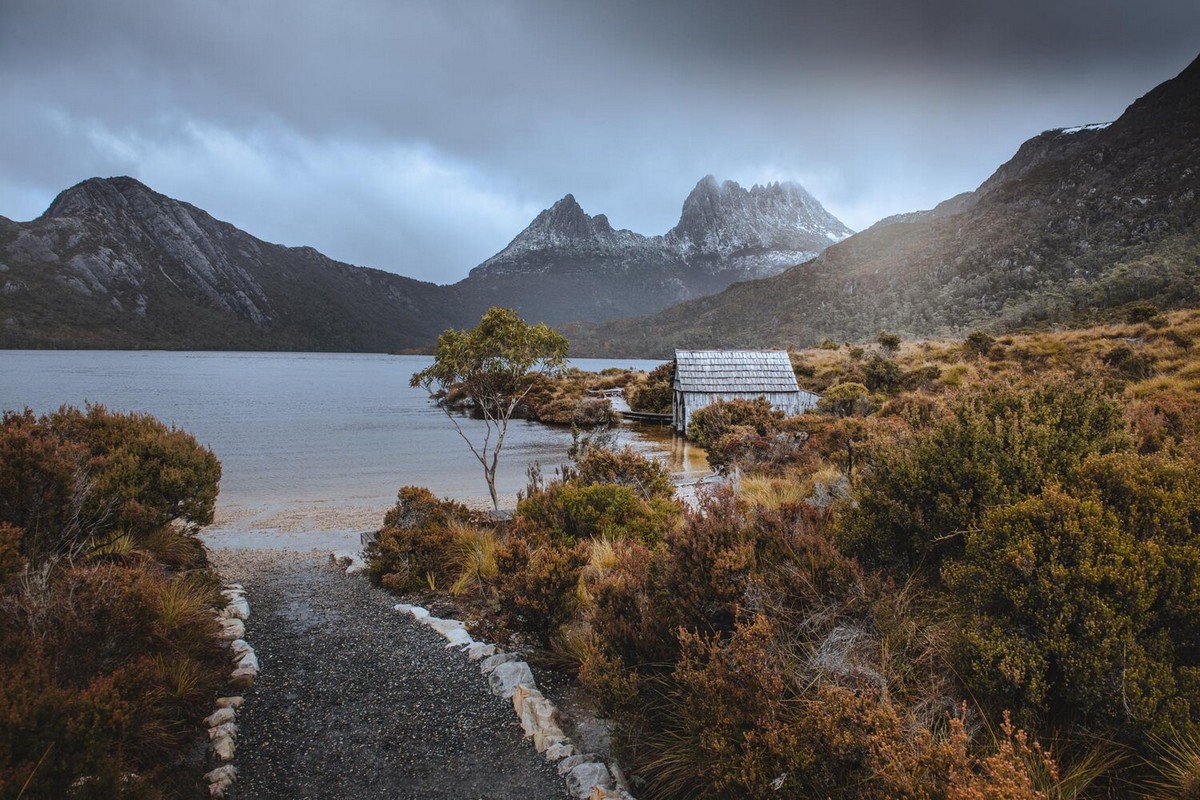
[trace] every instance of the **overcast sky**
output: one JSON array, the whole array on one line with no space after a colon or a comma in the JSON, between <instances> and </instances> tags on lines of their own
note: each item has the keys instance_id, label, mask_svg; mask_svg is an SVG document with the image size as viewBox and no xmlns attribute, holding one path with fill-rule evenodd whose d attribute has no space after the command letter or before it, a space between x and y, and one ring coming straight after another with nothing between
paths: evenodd
<instances>
[{"instance_id":1,"label":"overcast sky","mask_svg":"<svg viewBox=\"0 0 1200 800\"><path fill-rule=\"evenodd\" d=\"M997 0L839 0L835 2L724 2L436 0L0 0L0 214L23 221L38 216L60 190L92 176L129 175L269 241L316 247L331 257L439 282L452 282L505 245L538 211L570 192L590 214L606 213L614 225L647 234L663 233L676 222L685 195L705 173L743 183L796 180L856 230L890 214L924 208L979 184L1026 139L1045 129L1114 119L1137 97L1179 72L1200 52L1200 3L1195 0Z\"/></svg>"}]
</instances>

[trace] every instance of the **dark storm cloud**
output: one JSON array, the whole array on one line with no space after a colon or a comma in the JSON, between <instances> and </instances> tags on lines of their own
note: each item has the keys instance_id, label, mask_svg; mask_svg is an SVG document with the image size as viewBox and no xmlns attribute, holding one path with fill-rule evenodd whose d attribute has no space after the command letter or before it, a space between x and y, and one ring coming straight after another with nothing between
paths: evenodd
<instances>
[{"instance_id":1,"label":"dark storm cloud","mask_svg":"<svg viewBox=\"0 0 1200 800\"><path fill-rule=\"evenodd\" d=\"M164 193L188 200L266 239L318 247L335 257L430 279L453 280L506 243L536 211L572 191L590 213L607 212L614 223L647 233L662 232L673 223L685 193L706 172L743 181L798 179L854 228L887 214L928 206L979 183L1026 138L1046 128L1114 118L1133 99L1176 73L1196 55L1200 5L1193 2L918 2L759 3L545 2L191 2L3 0L0 13L0 97L10 120L0 131L0 213L24 219L38 214L57 191L90 175L133 174Z\"/></svg>"}]
</instances>

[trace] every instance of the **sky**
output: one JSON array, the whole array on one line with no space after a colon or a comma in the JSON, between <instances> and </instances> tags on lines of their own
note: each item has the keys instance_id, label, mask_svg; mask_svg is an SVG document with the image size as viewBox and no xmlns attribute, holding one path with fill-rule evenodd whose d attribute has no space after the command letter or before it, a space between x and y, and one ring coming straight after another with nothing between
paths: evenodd
<instances>
[{"instance_id":1,"label":"sky","mask_svg":"<svg viewBox=\"0 0 1200 800\"><path fill-rule=\"evenodd\" d=\"M1050 128L1113 120L1136 98L1181 71L1200 53L1200 4L1194 0L910 0L789 1L519 0L0 0L0 214L22 222L40 215L58 192L89 177L129 175L270 242L313 246L336 259L442 283L453 282L506 245L542 209L571 192L589 214L607 213L612 224L652 236L673 227L687 193L707 173L744 184L798 181L850 227L859 230L890 214L921 209L980 184L1028 138Z\"/></svg>"}]
</instances>

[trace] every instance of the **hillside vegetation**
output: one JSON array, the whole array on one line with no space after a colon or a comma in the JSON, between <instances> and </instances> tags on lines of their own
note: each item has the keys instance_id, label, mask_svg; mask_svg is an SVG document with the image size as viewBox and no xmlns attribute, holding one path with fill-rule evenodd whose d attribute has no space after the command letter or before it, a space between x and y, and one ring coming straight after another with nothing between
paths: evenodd
<instances>
[{"instance_id":1,"label":"hillside vegetation","mask_svg":"<svg viewBox=\"0 0 1200 800\"><path fill-rule=\"evenodd\" d=\"M548 484L532 482L511 523L495 523L417 489L404 489L371 554L373 579L398 591L439 590L480 601L475 609L493 629L542 648L596 697L612 719L638 797L1020 799L1194 797L1200 774L1200 312L1133 306L1120 322L1078 330L909 342L885 333L868 346L834 343L791 354L800 382L824 395L818 411L788 419L747 402L698 413L693 433L708 444L711 461L736 479L689 508L673 498L663 467L627 451L585 450L575 468Z\"/></svg>"}]
</instances>

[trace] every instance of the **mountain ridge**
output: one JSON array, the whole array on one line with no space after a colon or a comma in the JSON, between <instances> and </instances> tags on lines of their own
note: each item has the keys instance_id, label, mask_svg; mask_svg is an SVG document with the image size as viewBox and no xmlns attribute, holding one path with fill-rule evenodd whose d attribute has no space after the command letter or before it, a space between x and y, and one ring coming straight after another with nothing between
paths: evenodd
<instances>
[{"instance_id":1,"label":"mountain ridge","mask_svg":"<svg viewBox=\"0 0 1200 800\"><path fill-rule=\"evenodd\" d=\"M540 214L503 249L471 271L467 278L453 285L473 313L481 314L494 304L512 307L531 320L559 325L581 319L606 320L658 310L674 303L720 291L734 282L773 274L809 259L852 232L798 184L776 183L745 189L733 181L719 182L709 174L698 182L684 201L678 223L663 235L651 236L612 227L605 215L588 216L570 193Z\"/></svg>"},{"instance_id":2,"label":"mountain ridge","mask_svg":"<svg viewBox=\"0 0 1200 800\"><path fill-rule=\"evenodd\" d=\"M697 269L664 245L665 239L614 229L604 214L588 216L570 194L540 213L505 249L482 264L458 284L441 286L366 267L335 261L311 247L290 247L263 241L191 204L160 194L132 177L88 178L60 192L38 218L22 224L0 216L0 347L94 347L192 349L399 350L429 348L445 327L471 325L491 305L511 305L534 321L563 322L576 319L606 319L659 310L674 301L719 290L743 273L711 269L729 267L726 255ZM769 255L794 263L791 253L769 250ZM759 225L764 230L781 225L778 220Z\"/></svg>"},{"instance_id":3,"label":"mountain ridge","mask_svg":"<svg viewBox=\"0 0 1200 800\"><path fill-rule=\"evenodd\" d=\"M829 248L809 263L762 280L735 284L722 293L690 301L650 316L598 325L575 325L568 330L575 351L581 354L667 356L671 347L810 346L825 339L867 341L884 329L911 336L961 335L976 328L998 331L1057 322L1088 320L1125 303L1152 300L1164 306L1200 304L1200 57L1178 75L1135 100L1117 120L1107 126L1055 129L1030 138L978 188L929 211L885 220Z\"/></svg>"}]
</instances>

